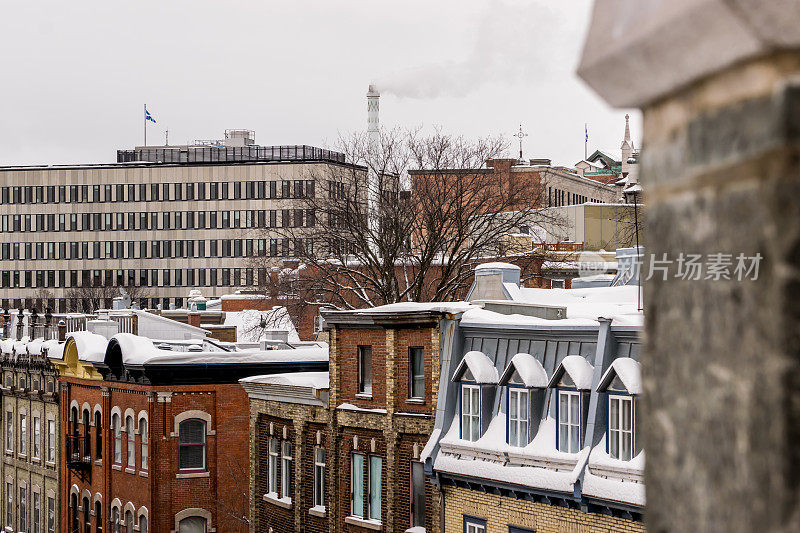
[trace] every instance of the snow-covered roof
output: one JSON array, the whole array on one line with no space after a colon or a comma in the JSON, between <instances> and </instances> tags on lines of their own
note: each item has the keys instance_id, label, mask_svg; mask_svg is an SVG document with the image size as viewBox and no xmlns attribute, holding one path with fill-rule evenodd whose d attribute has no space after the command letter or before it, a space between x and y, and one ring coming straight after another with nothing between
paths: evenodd
<instances>
[{"instance_id":1,"label":"snow-covered roof","mask_svg":"<svg viewBox=\"0 0 800 533\"><path fill-rule=\"evenodd\" d=\"M329 372L299 372L297 373L286 373L266 375L262 375L247 377L240 380L243 383L251 383L281 385L303 387L318 389L329 389Z\"/></svg>"},{"instance_id":2,"label":"snow-covered roof","mask_svg":"<svg viewBox=\"0 0 800 533\"><path fill-rule=\"evenodd\" d=\"M352 311L353 313L364 314L371 314L384 313L388 314L395 313L428 312L435 312L449 314L456 314L461 313L476 306L466 302L399 302L361 310Z\"/></svg>"},{"instance_id":3,"label":"snow-covered roof","mask_svg":"<svg viewBox=\"0 0 800 533\"><path fill-rule=\"evenodd\" d=\"M66 340L73 339L76 347L79 360L89 362L103 362L105 357L106 348L108 344L108 339L100 335L92 333L88 331L75 331L67 334Z\"/></svg>"},{"instance_id":4,"label":"snow-covered roof","mask_svg":"<svg viewBox=\"0 0 800 533\"><path fill-rule=\"evenodd\" d=\"M51 340L44 341L42 345L42 349L43 353L46 350L48 358L52 357L58 359L63 359L63 352L65 344L64 342L61 342L56 339L49 339Z\"/></svg>"},{"instance_id":5,"label":"snow-covered roof","mask_svg":"<svg viewBox=\"0 0 800 533\"><path fill-rule=\"evenodd\" d=\"M516 353L512 358L500 379L500 384L505 386L516 370L526 388L547 388L549 379L541 363L533 356L527 353Z\"/></svg>"},{"instance_id":6,"label":"snow-covered roof","mask_svg":"<svg viewBox=\"0 0 800 533\"><path fill-rule=\"evenodd\" d=\"M309 346L293 349L235 351L230 352L220 351L181 351L163 350L157 347L151 339L127 333L120 333L110 339L120 346L124 365L176 365L257 364L275 362L318 361L328 361L329 355L327 347L315 346Z\"/></svg>"},{"instance_id":7,"label":"snow-covered roof","mask_svg":"<svg viewBox=\"0 0 800 533\"><path fill-rule=\"evenodd\" d=\"M565 372L573 382L578 390L591 390L592 379L594 368L585 358L579 355L569 355L564 358L556 369L548 384L548 387L556 387Z\"/></svg>"},{"instance_id":8,"label":"snow-covered roof","mask_svg":"<svg viewBox=\"0 0 800 533\"><path fill-rule=\"evenodd\" d=\"M460 381L468 369L477 384L497 384L499 380L498 371L494 364L487 355L479 351L471 351L465 354L455 371L453 377L453 381Z\"/></svg>"},{"instance_id":9,"label":"snow-covered roof","mask_svg":"<svg viewBox=\"0 0 800 533\"><path fill-rule=\"evenodd\" d=\"M41 355L42 351L42 345L45 339L41 338L36 338L26 344L25 348L26 352L31 355Z\"/></svg>"},{"instance_id":10,"label":"snow-covered roof","mask_svg":"<svg viewBox=\"0 0 800 533\"><path fill-rule=\"evenodd\" d=\"M597 388L598 392L605 392L616 377L619 377L627 392L631 394L641 394L641 382L640 365L638 361L628 357L622 357L614 360L610 366L603 375Z\"/></svg>"},{"instance_id":11,"label":"snow-covered roof","mask_svg":"<svg viewBox=\"0 0 800 533\"><path fill-rule=\"evenodd\" d=\"M472 326L489 327L495 326L502 327L514 326L515 327L522 327L541 326L539 327L597 326L598 322L595 320L585 318L563 319L548 319L517 314L510 314L500 313L479 308L473 308L463 314L459 325L466 327Z\"/></svg>"},{"instance_id":12,"label":"snow-covered roof","mask_svg":"<svg viewBox=\"0 0 800 533\"><path fill-rule=\"evenodd\" d=\"M497 269L501 269L522 270L519 266L513 264L502 262L491 262L487 263L483 263L476 266L475 269L477 271L482 270Z\"/></svg>"},{"instance_id":13,"label":"snow-covered roof","mask_svg":"<svg viewBox=\"0 0 800 533\"><path fill-rule=\"evenodd\" d=\"M583 318L596 319L600 317L611 318L621 315L642 314L638 307L638 285L628 285L609 287L590 287L577 289L552 289L522 288L506 283L504 285L508 291L512 300L526 303L567 307L567 318Z\"/></svg>"}]
</instances>

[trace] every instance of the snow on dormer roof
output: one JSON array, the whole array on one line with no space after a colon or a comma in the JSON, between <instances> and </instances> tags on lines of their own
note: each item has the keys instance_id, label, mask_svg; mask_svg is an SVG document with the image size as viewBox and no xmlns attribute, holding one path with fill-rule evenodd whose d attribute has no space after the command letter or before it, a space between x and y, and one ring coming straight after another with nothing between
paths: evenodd
<instances>
[{"instance_id":1,"label":"snow on dormer roof","mask_svg":"<svg viewBox=\"0 0 800 533\"><path fill-rule=\"evenodd\" d=\"M641 384L640 363L631 358L627 357L622 357L614 360L601 379L597 391L600 392L605 392L617 376L619 378L628 393L636 395L641 394Z\"/></svg>"},{"instance_id":2,"label":"snow on dormer roof","mask_svg":"<svg viewBox=\"0 0 800 533\"><path fill-rule=\"evenodd\" d=\"M564 358L556 369L548 384L549 388L556 387L565 372L573 382L578 390L591 390L592 379L594 368L585 358L579 355L571 355Z\"/></svg>"},{"instance_id":3,"label":"snow on dormer roof","mask_svg":"<svg viewBox=\"0 0 800 533\"><path fill-rule=\"evenodd\" d=\"M497 384L499 380L498 371L488 356L479 351L471 351L466 353L456 369L452 381L460 381L468 369L471 374L475 382L479 384Z\"/></svg>"},{"instance_id":4,"label":"snow on dormer roof","mask_svg":"<svg viewBox=\"0 0 800 533\"><path fill-rule=\"evenodd\" d=\"M506 385L516 371L522 380L525 388L547 388L549 380L545 371L541 363L533 356L527 353L516 353L512 358L500 379L499 385Z\"/></svg>"}]
</instances>

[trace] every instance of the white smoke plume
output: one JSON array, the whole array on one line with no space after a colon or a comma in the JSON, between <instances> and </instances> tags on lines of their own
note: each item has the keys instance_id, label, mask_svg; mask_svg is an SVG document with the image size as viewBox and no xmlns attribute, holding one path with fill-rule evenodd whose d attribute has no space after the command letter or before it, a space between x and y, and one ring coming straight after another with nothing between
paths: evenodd
<instances>
[{"instance_id":1,"label":"white smoke plume","mask_svg":"<svg viewBox=\"0 0 800 533\"><path fill-rule=\"evenodd\" d=\"M381 93L389 93L402 98L428 99L443 96L458 97L467 95L489 83L520 83L546 79L574 72L584 32L565 31L565 17L575 17L577 13L590 11L575 9L577 3L586 4L589 0L537 0L530 2L492 0L476 20L470 32L474 39L464 58L437 64L429 64L397 71L377 79L375 84Z\"/></svg>"}]
</instances>

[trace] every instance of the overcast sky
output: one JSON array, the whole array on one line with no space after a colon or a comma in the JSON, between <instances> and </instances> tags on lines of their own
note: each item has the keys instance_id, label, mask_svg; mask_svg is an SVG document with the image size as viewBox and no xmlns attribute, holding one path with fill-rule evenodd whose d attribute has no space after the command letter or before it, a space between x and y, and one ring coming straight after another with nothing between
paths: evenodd
<instances>
[{"instance_id":1,"label":"overcast sky","mask_svg":"<svg viewBox=\"0 0 800 533\"><path fill-rule=\"evenodd\" d=\"M593 2L589 0L402 0L273 1L139 0L135 2L27 0L4 0L0 14L0 164L91 163L115 161L117 149L143 144L143 103L159 123L148 127L148 144L163 144L167 127L171 144L221 137L225 128L253 128L258 144L289 144L334 145L340 133L366 128L365 93L370 82L382 88L381 119L382 126L433 127L472 137L494 134L514 135L520 123L529 135L524 142L524 157L549 157L560 164L572 164L583 157L584 122L589 124L589 149L602 148L618 156L626 110L611 110L575 74ZM639 113L632 113L632 134L638 147L640 138Z\"/></svg>"}]
</instances>

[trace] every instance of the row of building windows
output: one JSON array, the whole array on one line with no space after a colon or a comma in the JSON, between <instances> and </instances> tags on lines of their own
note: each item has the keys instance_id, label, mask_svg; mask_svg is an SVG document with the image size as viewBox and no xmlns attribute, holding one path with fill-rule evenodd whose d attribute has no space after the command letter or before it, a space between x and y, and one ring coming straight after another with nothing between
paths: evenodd
<instances>
[{"instance_id":1,"label":"row of building windows","mask_svg":"<svg viewBox=\"0 0 800 533\"><path fill-rule=\"evenodd\" d=\"M30 493L27 486L20 486L18 490L18 521L15 522L14 506L15 488L13 483L6 481L6 507L5 518L6 526L5 531L15 531L21 533L26 533L30 531L37 533L44 531L48 533L56 533L56 508L54 496L46 496L46 521L43 522L42 505L42 494L39 486L35 485ZM31 514L29 515L29 505Z\"/></svg>"},{"instance_id":2,"label":"row of building windows","mask_svg":"<svg viewBox=\"0 0 800 533\"><path fill-rule=\"evenodd\" d=\"M548 186L548 207L558 207L566 205L579 205L585 203L601 203L601 200L563 190Z\"/></svg>"},{"instance_id":3,"label":"row of building windows","mask_svg":"<svg viewBox=\"0 0 800 533\"><path fill-rule=\"evenodd\" d=\"M586 402L585 393L569 387L559 387L556 391L557 396L556 411L556 447L560 452L577 453L583 447L584 431L583 415ZM607 451L612 458L627 461L632 460L634 448L634 417L635 401L633 396L623 393L608 392L607 397L608 418L607 433ZM507 389L508 399L508 415L506 431L506 439L509 446L522 447L526 446L532 441L530 432L531 394L529 390L521 386L509 385ZM461 439L476 442L482 435L482 405L483 397L480 385L468 382L461 384Z\"/></svg>"},{"instance_id":4,"label":"row of building windows","mask_svg":"<svg viewBox=\"0 0 800 533\"><path fill-rule=\"evenodd\" d=\"M45 445L45 461L54 465L56 457L56 421L51 418L46 421L46 440L43 440L41 416L34 411L30 419L30 428L28 424L29 420L27 412L19 411L17 433L15 433L15 414L13 409L6 409L6 453L12 455L16 452L20 458L29 458L34 462L40 462L42 458L42 445Z\"/></svg>"},{"instance_id":5,"label":"row of building windows","mask_svg":"<svg viewBox=\"0 0 800 533\"><path fill-rule=\"evenodd\" d=\"M0 259L11 261L19 260L120 259L154 259L236 257L263 257L296 256L313 252L313 240L308 238L274 238L270 239L233 239L187 240L121 241L93 241L14 243L0 243Z\"/></svg>"},{"instance_id":6,"label":"row of building windows","mask_svg":"<svg viewBox=\"0 0 800 533\"><path fill-rule=\"evenodd\" d=\"M92 203L215 200L285 199L314 197L315 193L315 182L311 180L273 180L267 181L200 182L188 182L136 184L21 186L8 186L0 187L0 204ZM329 184L329 192L337 186Z\"/></svg>"},{"instance_id":7,"label":"row of building windows","mask_svg":"<svg viewBox=\"0 0 800 533\"><path fill-rule=\"evenodd\" d=\"M103 508L101 496L98 492L94 499L94 507L91 503L88 491L80 501L78 493L73 492L70 497L70 531L76 533L103 533ZM115 533L132 533L136 530L140 533L147 533L149 529L148 510L141 506L137 512L138 518L138 523L134 523L134 512L135 506L130 502L122 509L118 499L112 505L110 521L111 531ZM92 530L92 516L95 516L95 526Z\"/></svg>"},{"instance_id":8,"label":"row of building windows","mask_svg":"<svg viewBox=\"0 0 800 533\"><path fill-rule=\"evenodd\" d=\"M278 210L187 211L173 212L136 212L49 214L28 214L0 215L0 232L6 233L29 232L116 231L157 230L180 230L244 228L313 227L316 223L315 211L310 209L284 209Z\"/></svg>"},{"instance_id":9,"label":"row of building windows","mask_svg":"<svg viewBox=\"0 0 800 533\"><path fill-rule=\"evenodd\" d=\"M408 399L425 399L425 372L424 347L408 347L408 354L409 368ZM371 396L372 394L373 375L372 368L372 346L368 345L358 345L357 350L358 380L358 395Z\"/></svg>"}]
</instances>

